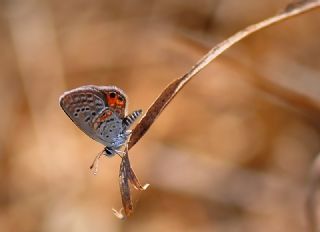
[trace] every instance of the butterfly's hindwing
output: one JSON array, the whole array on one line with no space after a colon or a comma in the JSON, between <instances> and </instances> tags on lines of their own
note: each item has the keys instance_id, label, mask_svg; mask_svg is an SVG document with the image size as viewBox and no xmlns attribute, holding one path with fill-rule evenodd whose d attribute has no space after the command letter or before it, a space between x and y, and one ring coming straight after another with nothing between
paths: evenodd
<instances>
[{"instance_id":1,"label":"butterfly's hindwing","mask_svg":"<svg viewBox=\"0 0 320 232\"><path fill-rule=\"evenodd\" d=\"M102 140L104 145L109 146L116 146L119 142L121 139L121 134L123 134L123 128L122 121L114 111L114 110L108 107L103 110L93 119L92 123L98 137ZM124 142L125 141L119 143L121 143L121 146Z\"/></svg>"}]
</instances>

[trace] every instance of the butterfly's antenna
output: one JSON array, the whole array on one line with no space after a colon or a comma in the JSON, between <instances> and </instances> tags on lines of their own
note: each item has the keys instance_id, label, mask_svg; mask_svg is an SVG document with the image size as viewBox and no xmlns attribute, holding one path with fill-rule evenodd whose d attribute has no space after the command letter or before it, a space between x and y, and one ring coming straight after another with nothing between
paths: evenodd
<instances>
[{"instance_id":1,"label":"butterfly's antenna","mask_svg":"<svg viewBox=\"0 0 320 232\"><path fill-rule=\"evenodd\" d=\"M91 170L94 168L93 174L96 175L98 171L99 158L104 154L105 150L102 151L97 154L90 167L90 171Z\"/></svg>"}]
</instances>

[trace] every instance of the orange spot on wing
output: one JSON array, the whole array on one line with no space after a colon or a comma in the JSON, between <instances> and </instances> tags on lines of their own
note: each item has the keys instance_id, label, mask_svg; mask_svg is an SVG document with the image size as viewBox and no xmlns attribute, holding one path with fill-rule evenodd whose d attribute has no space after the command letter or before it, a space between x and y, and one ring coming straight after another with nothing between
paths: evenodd
<instances>
[{"instance_id":1,"label":"orange spot on wing","mask_svg":"<svg viewBox=\"0 0 320 232\"><path fill-rule=\"evenodd\" d=\"M117 103L116 101L117 106L124 107L125 104L123 100L121 100L117 99Z\"/></svg>"},{"instance_id":2,"label":"orange spot on wing","mask_svg":"<svg viewBox=\"0 0 320 232\"><path fill-rule=\"evenodd\" d=\"M94 128L96 129L102 122L106 121L106 119L112 115L112 112L111 111L107 111L105 112L101 115L101 116L94 120L93 125Z\"/></svg>"},{"instance_id":3,"label":"orange spot on wing","mask_svg":"<svg viewBox=\"0 0 320 232\"><path fill-rule=\"evenodd\" d=\"M126 103L126 97L121 94L117 92L109 92L111 93L106 93L106 102L108 106L109 107L113 109L120 117L124 117L125 113Z\"/></svg>"},{"instance_id":4,"label":"orange spot on wing","mask_svg":"<svg viewBox=\"0 0 320 232\"><path fill-rule=\"evenodd\" d=\"M97 122L103 122L104 121L112 114L111 111L108 111L104 113L101 117L97 119Z\"/></svg>"},{"instance_id":5,"label":"orange spot on wing","mask_svg":"<svg viewBox=\"0 0 320 232\"><path fill-rule=\"evenodd\" d=\"M114 107L116 103L117 99L116 101L116 98L112 98L108 96L107 98L107 102L110 107Z\"/></svg>"}]
</instances>

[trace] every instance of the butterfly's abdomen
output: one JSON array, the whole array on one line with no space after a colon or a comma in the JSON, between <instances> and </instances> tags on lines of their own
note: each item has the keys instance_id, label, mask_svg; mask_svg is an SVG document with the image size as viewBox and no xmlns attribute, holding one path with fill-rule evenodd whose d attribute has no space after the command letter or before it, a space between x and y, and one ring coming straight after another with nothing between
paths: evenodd
<instances>
[{"instance_id":1,"label":"butterfly's abdomen","mask_svg":"<svg viewBox=\"0 0 320 232\"><path fill-rule=\"evenodd\" d=\"M129 128L136 120L142 113L142 110L137 110L135 111L134 111L123 119L123 124L125 128Z\"/></svg>"}]
</instances>

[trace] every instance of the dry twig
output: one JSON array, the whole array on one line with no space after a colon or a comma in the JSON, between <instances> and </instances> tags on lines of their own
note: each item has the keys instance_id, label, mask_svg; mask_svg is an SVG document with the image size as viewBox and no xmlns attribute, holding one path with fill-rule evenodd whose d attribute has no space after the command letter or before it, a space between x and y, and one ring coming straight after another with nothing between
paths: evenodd
<instances>
[{"instance_id":1,"label":"dry twig","mask_svg":"<svg viewBox=\"0 0 320 232\"><path fill-rule=\"evenodd\" d=\"M122 214L122 208L119 212L114 209L113 210L116 216L121 219L125 218L125 216L129 216L133 212L133 208L130 189L129 182L137 189L141 191L146 190L149 185L147 183L143 186L141 185L132 168L131 167L128 155L128 149L126 146L125 154L122 158L121 165L120 163L119 179L120 191L122 199L123 208L125 215Z\"/></svg>"},{"instance_id":2,"label":"dry twig","mask_svg":"<svg viewBox=\"0 0 320 232\"><path fill-rule=\"evenodd\" d=\"M226 50L230 47L246 37L262 29L263 29L292 17L296 16L316 8L320 6L320 0L313 1L309 1L299 2L299 4L291 4L287 6L285 11L277 15L260 22L256 24L251 25L235 34L227 39L223 41L214 47L193 66L186 74L179 78L175 80L167 86L149 108L144 116L134 129L131 137L129 143L129 149L133 147L141 138L144 135L160 114L166 107L180 90L199 72L207 65Z\"/></svg>"},{"instance_id":3,"label":"dry twig","mask_svg":"<svg viewBox=\"0 0 320 232\"><path fill-rule=\"evenodd\" d=\"M135 175L130 165L127 150L133 147L147 131L161 113L181 89L199 72L218 56L230 47L253 33L290 18L301 14L313 9L320 7L320 0L316 0L312 1L308 1L300 2L288 5L282 13L255 24L251 25L218 44L214 47L193 66L186 74L179 78L178 78L168 85L150 107L142 119L134 129L129 141L128 146L126 149L126 154L123 158L121 163L119 176L120 180L120 188L124 210L126 216L129 216L133 210L130 193L129 180L137 189L144 190L147 186L142 187ZM122 214L114 210L116 215L121 218L125 218Z\"/></svg>"}]
</instances>

